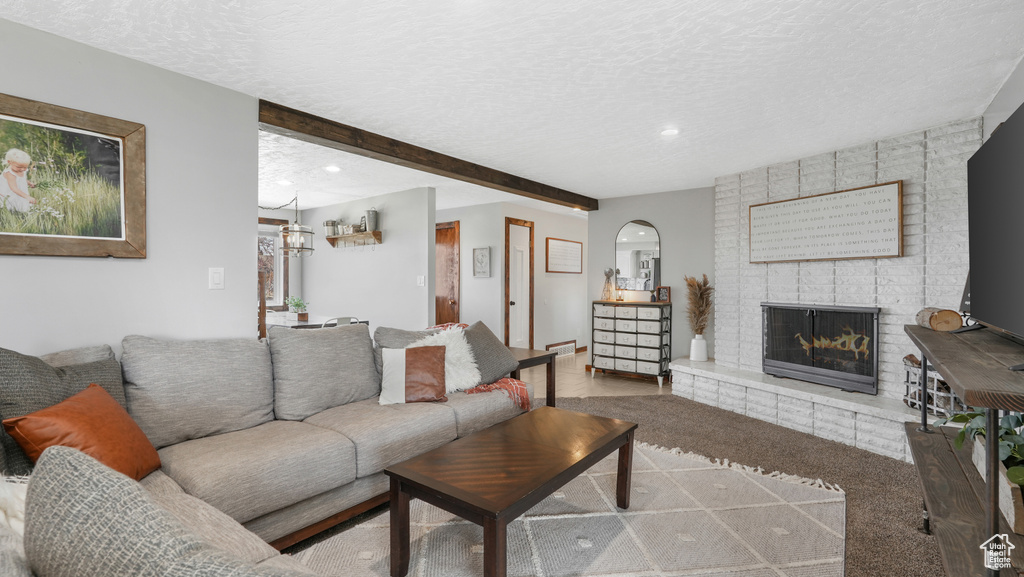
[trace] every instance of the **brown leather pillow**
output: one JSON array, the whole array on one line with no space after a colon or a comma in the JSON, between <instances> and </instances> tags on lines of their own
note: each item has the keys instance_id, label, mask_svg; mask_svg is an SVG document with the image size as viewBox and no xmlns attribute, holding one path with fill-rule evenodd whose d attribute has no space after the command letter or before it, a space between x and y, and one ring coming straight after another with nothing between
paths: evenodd
<instances>
[{"instance_id":1,"label":"brown leather pillow","mask_svg":"<svg viewBox=\"0 0 1024 577\"><path fill-rule=\"evenodd\" d=\"M113 469L137 480L141 479L161 466L157 451L129 414L100 386L92 383L89 387L57 404L26 415L2 420L6 432L13 437L34 464L45 449L54 445L68 446L79 450Z\"/></svg>"},{"instance_id":2,"label":"brown leather pillow","mask_svg":"<svg viewBox=\"0 0 1024 577\"><path fill-rule=\"evenodd\" d=\"M383 365L382 388L379 404L389 404L438 401L447 402L445 383L445 346L425 346L405 349L382 349Z\"/></svg>"}]
</instances>

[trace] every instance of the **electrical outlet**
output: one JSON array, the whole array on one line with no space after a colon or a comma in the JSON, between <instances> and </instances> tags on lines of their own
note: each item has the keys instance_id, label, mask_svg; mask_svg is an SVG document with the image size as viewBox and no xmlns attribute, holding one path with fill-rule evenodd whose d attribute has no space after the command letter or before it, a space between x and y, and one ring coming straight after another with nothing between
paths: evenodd
<instances>
[{"instance_id":1,"label":"electrical outlet","mask_svg":"<svg viewBox=\"0 0 1024 577\"><path fill-rule=\"evenodd\" d=\"M424 287L425 285L425 276L419 274L416 278L416 285L420 287Z\"/></svg>"}]
</instances>

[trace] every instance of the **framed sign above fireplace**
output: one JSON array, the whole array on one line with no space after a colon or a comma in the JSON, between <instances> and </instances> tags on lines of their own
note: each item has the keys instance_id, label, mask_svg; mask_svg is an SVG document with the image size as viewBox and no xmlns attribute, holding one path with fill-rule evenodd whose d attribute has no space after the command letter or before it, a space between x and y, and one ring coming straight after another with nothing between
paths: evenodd
<instances>
[{"instance_id":1,"label":"framed sign above fireplace","mask_svg":"<svg viewBox=\"0 0 1024 577\"><path fill-rule=\"evenodd\" d=\"M881 258L902 256L902 180L883 184L781 201L753 205L749 206L749 262L756 263Z\"/></svg>"}]
</instances>

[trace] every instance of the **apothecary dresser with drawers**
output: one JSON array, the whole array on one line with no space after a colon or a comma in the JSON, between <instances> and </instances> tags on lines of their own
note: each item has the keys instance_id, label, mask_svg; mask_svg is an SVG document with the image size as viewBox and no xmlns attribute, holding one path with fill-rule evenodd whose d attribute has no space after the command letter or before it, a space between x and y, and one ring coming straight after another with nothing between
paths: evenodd
<instances>
[{"instance_id":1,"label":"apothecary dresser with drawers","mask_svg":"<svg viewBox=\"0 0 1024 577\"><path fill-rule=\"evenodd\" d=\"M657 377L659 386L663 385L664 377L669 375L669 364L671 353L671 327L672 309L669 302L593 301L592 316L592 353L591 372L592 378L598 370Z\"/></svg>"}]
</instances>

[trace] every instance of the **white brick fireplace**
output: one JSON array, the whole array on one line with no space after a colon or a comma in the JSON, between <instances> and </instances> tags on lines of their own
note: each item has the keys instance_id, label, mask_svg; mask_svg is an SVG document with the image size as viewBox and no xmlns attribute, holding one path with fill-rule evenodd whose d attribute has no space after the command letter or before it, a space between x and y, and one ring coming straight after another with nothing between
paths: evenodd
<instances>
[{"instance_id":1,"label":"white brick fireplace","mask_svg":"<svg viewBox=\"0 0 1024 577\"><path fill-rule=\"evenodd\" d=\"M718 178L715 185L715 362L699 363L681 359L673 363L673 393L903 460L910 460L901 423L916 417L902 402L905 374L902 358L909 353L919 354L904 332L903 325L915 323L914 315L925 306L957 309L968 270L967 159L982 145L982 120L978 117L850 148ZM904 257L895 258L789 263L750 264L748 259L749 205L872 185L896 180L903 180ZM761 302L879 307L879 396L850 393L790 379L773 378L761 372Z\"/></svg>"}]
</instances>

